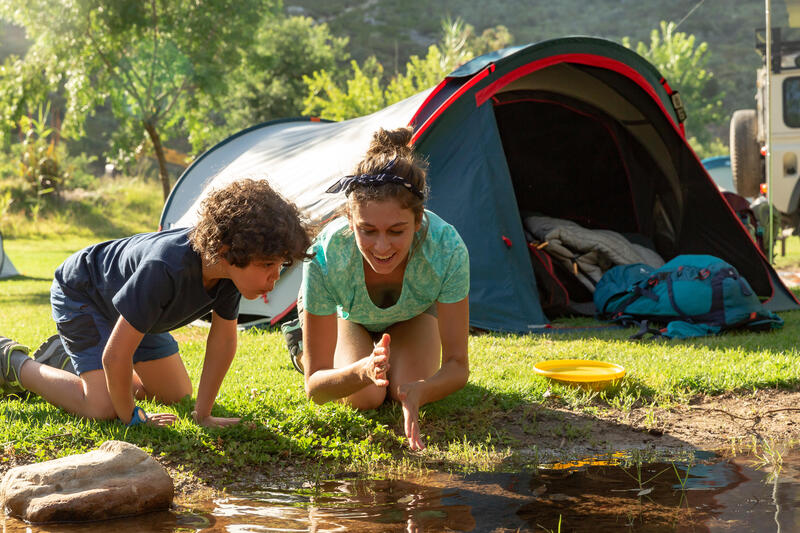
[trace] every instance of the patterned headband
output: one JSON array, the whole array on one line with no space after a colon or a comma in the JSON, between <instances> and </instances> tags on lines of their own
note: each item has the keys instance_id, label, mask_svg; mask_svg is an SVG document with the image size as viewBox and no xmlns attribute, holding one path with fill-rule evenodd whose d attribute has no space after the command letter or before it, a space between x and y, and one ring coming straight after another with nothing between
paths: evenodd
<instances>
[{"instance_id":1,"label":"patterned headband","mask_svg":"<svg viewBox=\"0 0 800 533\"><path fill-rule=\"evenodd\" d=\"M386 184L393 183L401 185L419 198L424 200L424 194L418 189L406 178L389 173L397 159L395 158L386 165L376 174L369 174L349 175L342 178L326 190L327 193L336 193L344 191L346 196L350 193L355 185L361 185L378 186Z\"/></svg>"}]
</instances>

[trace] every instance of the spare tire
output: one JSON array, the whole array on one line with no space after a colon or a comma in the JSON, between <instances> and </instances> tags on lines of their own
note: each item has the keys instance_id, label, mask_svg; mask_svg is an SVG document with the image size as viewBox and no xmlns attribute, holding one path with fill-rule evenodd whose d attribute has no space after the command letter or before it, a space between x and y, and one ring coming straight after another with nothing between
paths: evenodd
<instances>
[{"instance_id":1,"label":"spare tire","mask_svg":"<svg viewBox=\"0 0 800 533\"><path fill-rule=\"evenodd\" d=\"M762 181L762 168L760 147L756 138L757 132L757 119L756 110L752 109L736 110L732 116L730 127L730 159L733 182L738 194L747 197L754 197L759 195L759 186Z\"/></svg>"}]
</instances>

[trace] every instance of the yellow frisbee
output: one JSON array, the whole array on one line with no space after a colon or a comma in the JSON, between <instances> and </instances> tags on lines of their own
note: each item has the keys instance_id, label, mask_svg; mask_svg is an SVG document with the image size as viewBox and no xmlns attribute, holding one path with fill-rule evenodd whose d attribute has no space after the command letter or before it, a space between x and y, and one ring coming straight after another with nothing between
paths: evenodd
<instances>
[{"instance_id":1,"label":"yellow frisbee","mask_svg":"<svg viewBox=\"0 0 800 533\"><path fill-rule=\"evenodd\" d=\"M623 377L626 372L622 366L601 361L569 359L565 360L551 360L538 362L534 366L534 370L539 374L560 381L576 383L583 383L612 381Z\"/></svg>"}]
</instances>

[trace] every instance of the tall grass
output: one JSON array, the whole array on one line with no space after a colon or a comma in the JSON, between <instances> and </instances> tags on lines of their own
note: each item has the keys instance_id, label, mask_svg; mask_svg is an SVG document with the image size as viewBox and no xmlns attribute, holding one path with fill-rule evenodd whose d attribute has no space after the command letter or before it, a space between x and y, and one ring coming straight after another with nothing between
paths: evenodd
<instances>
[{"instance_id":1,"label":"tall grass","mask_svg":"<svg viewBox=\"0 0 800 533\"><path fill-rule=\"evenodd\" d=\"M91 190L77 189L63 192L60 197L46 197L36 203L22 198L18 188L13 188L13 182L5 187L0 186L0 231L5 239L51 239L69 236L100 240L121 237L145 231L156 231L163 203L161 193L156 182L137 178L101 178Z\"/></svg>"}]
</instances>

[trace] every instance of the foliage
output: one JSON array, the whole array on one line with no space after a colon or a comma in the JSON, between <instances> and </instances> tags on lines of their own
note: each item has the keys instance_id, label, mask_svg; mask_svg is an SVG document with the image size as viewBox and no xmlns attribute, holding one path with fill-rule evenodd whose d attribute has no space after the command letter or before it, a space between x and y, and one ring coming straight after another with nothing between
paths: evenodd
<instances>
[{"instance_id":1,"label":"foliage","mask_svg":"<svg viewBox=\"0 0 800 533\"><path fill-rule=\"evenodd\" d=\"M265 17L252 44L245 49L242 64L229 76L228 91L217 104L207 100L189 119L198 122L190 128L192 145L195 150L202 149L232 133L253 125L278 118L299 116L302 112L305 90L302 75L319 70L334 70L349 57L346 51L347 38L334 37L325 24L315 24L312 19L305 17L280 17ZM208 116L215 117L213 121L208 120Z\"/></svg>"},{"instance_id":2,"label":"foliage","mask_svg":"<svg viewBox=\"0 0 800 533\"><path fill-rule=\"evenodd\" d=\"M384 68L373 55L359 65L357 61L351 61L351 72L344 83L334 74L323 69L302 78L308 89L303 113L334 120L343 120L371 113L433 86L459 65L491 49L507 46L513 38L503 25L487 29L478 37L473 27L458 19L454 21L447 19L442 22L442 37L439 44L430 46L424 59L413 54L406 65L406 73L399 73L391 79L387 86L383 81Z\"/></svg>"},{"instance_id":3,"label":"foliage","mask_svg":"<svg viewBox=\"0 0 800 533\"><path fill-rule=\"evenodd\" d=\"M676 31L676 23L661 21L659 29L652 29L649 44L642 42L637 43L635 51L652 63L669 83L672 89L679 92L687 113L686 127L687 133L695 137L699 145L704 145L714 141L709 127L723 120L723 112L722 101L725 96L712 72L706 68L709 58L708 45L705 41L695 46L695 36ZM633 49L630 38L626 37L622 41L624 46Z\"/></svg>"},{"instance_id":4,"label":"foliage","mask_svg":"<svg viewBox=\"0 0 800 533\"><path fill-rule=\"evenodd\" d=\"M59 77L51 66L38 59L25 61L14 55L6 57L0 68L0 117L0 138L6 147L13 141L20 121L31 110L48 101L51 87L57 85Z\"/></svg>"},{"instance_id":5,"label":"foliage","mask_svg":"<svg viewBox=\"0 0 800 533\"><path fill-rule=\"evenodd\" d=\"M36 116L23 115L17 123L17 128L22 138L21 142L10 146L0 159L0 171L9 176L16 175L23 185L18 191L18 205L24 206L31 215L37 216L48 199L58 200L62 192L69 188L89 185L94 179L84 171L93 159L82 154L78 156L69 156L58 127L48 125L49 105L39 106Z\"/></svg>"},{"instance_id":6,"label":"foliage","mask_svg":"<svg viewBox=\"0 0 800 533\"><path fill-rule=\"evenodd\" d=\"M710 157L728 155L728 147L720 138L715 138L704 144L699 142L696 137L691 137L687 140L700 160Z\"/></svg>"},{"instance_id":7,"label":"foliage","mask_svg":"<svg viewBox=\"0 0 800 533\"><path fill-rule=\"evenodd\" d=\"M163 141L183 131L181 117L194 106L196 94L212 95L224 92L228 75L240 62L242 49L249 46L261 18L276 8L272 0L209 1L177 0L169 2L129 0L110 2L99 0L54 1L50 0L12 0L0 4L0 15L25 29L32 44L24 60L32 69L52 73L51 88L56 80L64 88L66 99L65 128L78 133L87 115L108 100L120 126L113 137L116 160L126 161L143 148L142 140L148 138L159 161L162 184L165 197L170 188L162 146ZM228 16L235 9L237 17Z\"/></svg>"},{"instance_id":8,"label":"foliage","mask_svg":"<svg viewBox=\"0 0 800 533\"><path fill-rule=\"evenodd\" d=\"M40 106L38 112L38 119L27 116L23 116L18 123L19 129L23 134L23 140L21 144L22 151L20 161L20 175L32 188L35 195L39 196L56 192L62 185L66 177L60 161L53 129L47 126L46 117L49 113L49 105L44 109Z\"/></svg>"},{"instance_id":9,"label":"foliage","mask_svg":"<svg viewBox=\"0 0 800 533\"><path fill-rule=\"evenodd\" d=\"M74 173L68 184L82 187L91 186L90 190L78 188L65 190L56 202L44 197L37 203L30 197L27 185L18 178L0 180L0 233L7 239L31 238L35 239L48 238L52 241L61 241L66 237L77 236L99 240L121 237L136 233L155 230L162 205L157 187L152 183L123 177L98 179L91 176L82 176L80 182L76 179L81 173ZM67 165L78 167L87 163L79 158L68 157ZM11 162L0 157L0 173Z\"/></svg>"}]
</instances>

